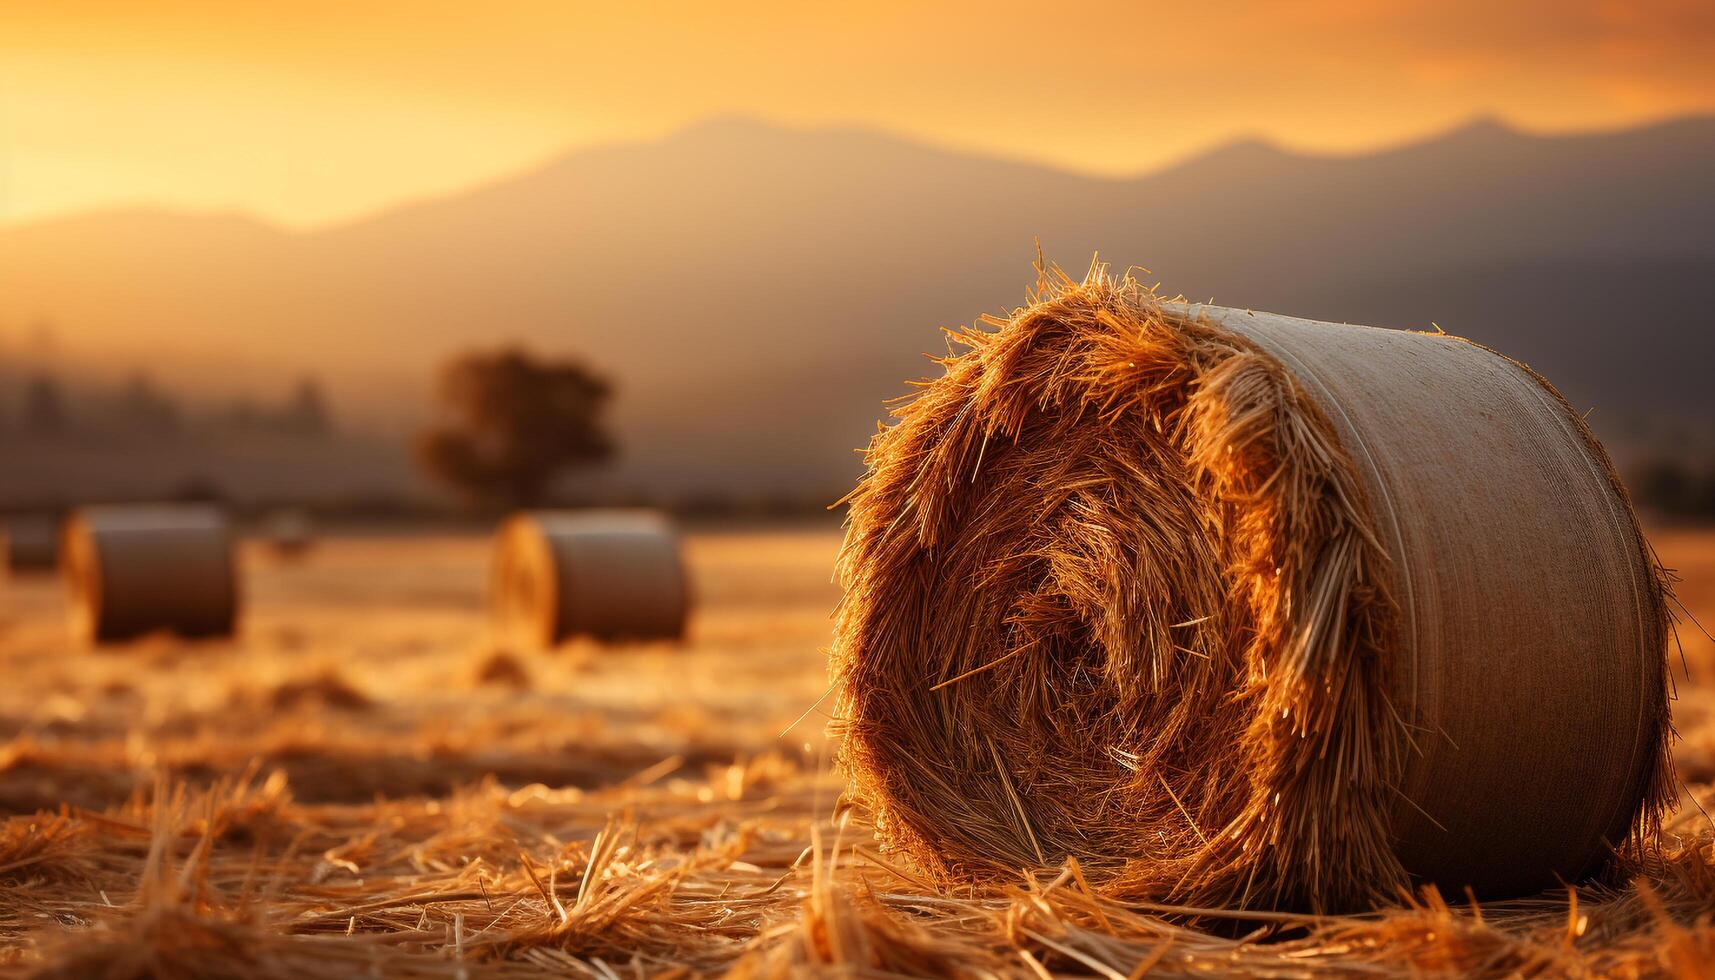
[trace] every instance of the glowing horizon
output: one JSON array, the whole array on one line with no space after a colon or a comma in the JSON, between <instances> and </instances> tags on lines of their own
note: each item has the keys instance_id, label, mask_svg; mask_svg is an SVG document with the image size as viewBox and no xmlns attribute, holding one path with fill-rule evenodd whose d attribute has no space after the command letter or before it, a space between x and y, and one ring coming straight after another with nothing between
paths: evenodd
<instances>
[{"instance_id":1,"label":"glowing horizon","mask_svg":"<svg viewBox=\"0 0 1715 980\"><path fill-rule=\"evenodd\" d=\"M621 10L539 2L509 6L505 16L457 5L354 10L265 8L236 15L209 0L172 0L141 9L122 0L87 0L76 5L18 3L0 12L0 224L110 206L144 205L245 213L296 228L336 223L402 202L482 185L584 147L658 139L710 117L747 116L794 128L861 126L940 147L1103 175L1139 175L1239 138L1262 138L1299 152L1355 153L1426 138L1484 115L1536 133L1611 129L1715 110L1715 7L1684 0L1487 5L1407 0L1379 9L1357 0L1204 4L1197 13L1102 4L1078 21L1044 19L1038 6L986 4L980 12L920 11L896 2L853 11L806 10L753 1L717 7L655 3Z\"/></svg>"}]
</instances>

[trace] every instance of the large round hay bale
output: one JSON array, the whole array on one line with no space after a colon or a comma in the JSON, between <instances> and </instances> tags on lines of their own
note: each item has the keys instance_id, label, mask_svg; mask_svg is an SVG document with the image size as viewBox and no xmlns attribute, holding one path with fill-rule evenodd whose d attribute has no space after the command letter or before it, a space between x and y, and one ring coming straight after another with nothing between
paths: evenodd
<instances>
[{"instance_id":1,"label":"large round hay bale","mask_svg":"<svg viewBox=\"0 0 1715 980\"><path fill-rule=\"evenodd\" d=\"M625 510L533 512L512 516L502 527L497 538L491 602L499 626L508 637L546 648L578 635L604 640L681 638L689 611L689 590L678 538L669 521L654 512Z\"/></svg>"},{"instance_id":2,"label":"large round hay bale","mask_svg":"<svg viewBox=\"0 0 1715 980\"><path fill-rule=\"evenodd\" d=\"M131 505L87 507L76 511L67 522L63 539L63 565L70 592L73 629L94 642L118 641L163 630L189 637L228 636L234 631L239 601L232 537L225 516L215 507L195 505Z\"/></svg>"},{"instance_id":3,"label":"large round hay bale","mask_svg":"<svg viewBox=\"0 0 1715 980\"><path fill-rule=\"evenodd\" d=\"M851 499L834 664L842 686L843 764L888 841L948 878L999 876L1072 857L1110 893L1205 905L1345 908L1394 897L1415 881L1497 897L1585 877L1651 830L1672 790L1667 701L1665 586L1610 463L1579 417L1545 381L1502 355L1450 336L1349 326L1162 301L1129 280L1115 284L1096 269L1083 284L1057 277L1025 308L957 336L964 347L870 445L867 476Z\"/></svg>"},{"instance_id":4,"label":"large round hay bale","mask_svg":"<svg viewBox=\"0 0 1715 980\"><path fill-rule=\"evenodd\" d=\"M49 571L55 568L58 559L59 523L54 515L25 513L6 516L0 523L0 554L4 555L0 569L9 572L26 572Z\"/></svg>"}]
</instances>

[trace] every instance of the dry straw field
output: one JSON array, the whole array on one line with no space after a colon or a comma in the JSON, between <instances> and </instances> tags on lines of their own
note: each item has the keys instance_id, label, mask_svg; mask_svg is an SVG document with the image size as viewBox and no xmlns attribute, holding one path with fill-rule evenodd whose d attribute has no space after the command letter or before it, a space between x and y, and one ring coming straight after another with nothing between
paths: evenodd
<instances>
[{"instance_id":1,"label":"dry straw field","mask_svg":"<svg viewBox=\"0 0 1715 980\"><path fill-rule=\"evenodd\" d=\"M483 607L489 543L481 538L348 537L329 539L298 563L247 546L242 555L248 609L237 641L191 642L156 637L94 651L69 640L57 581L13 580L0 613L0 810L0 961L7 973L59 977L467 977L704 975L1277 975L1397 973L1695 975L1715 964L1715 828L1691 798L1715 796L1715 691L1678 676L1676 764L1688 790L1635 880L1551 890L1532 900L1465 906L1459 896L1403 895L1386 911L1341 917L1162 907L1095 897L1075 863L978 887L949 888L876 843L863 808L845 803L825 732L837 530L825 528L695 532L686 545L698 605L686 643L603 648L580 640L552 653L496 646ZM1663 530L1652 537L1690 609L1715 622L1715 534ZM1715 648L1682 629L1693 675L1715 677Z\"/></svg>"}]
</instances>

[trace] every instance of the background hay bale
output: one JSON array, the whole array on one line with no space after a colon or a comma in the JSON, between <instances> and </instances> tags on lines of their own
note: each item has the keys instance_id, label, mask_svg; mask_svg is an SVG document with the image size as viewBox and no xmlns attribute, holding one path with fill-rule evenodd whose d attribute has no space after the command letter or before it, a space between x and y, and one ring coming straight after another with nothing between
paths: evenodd
<instances>
[{"instance_id":1,"label":"background hay bale","mask_svg":"<svg viewBox=\"0 0 1715 980\"><path fill-rule=\"evenodd\" d=\"M1057 276L1028 307L956 336L965 347L870 446L867 476L851 499L834 667L842 683L843 763L889 840L944 877L993 877L1074 857L1109 892L1207 905L1363 906L1419 879L1488 896L1521 893L1592 874L1618 846L1648 834L1669 796L1665 586L1607 458L1554 389L1519 364L1460 339L1162 302L1130 280L1112 283L1098 266L1082 284Z\"/></svg>"},{"instance_id":2,"label":"background hay bale","mask_svg":"<svg viewBox=\"0 0 1715 980\"><path fill-rule=\"evenodd\" d=\"M596 510L577 512L534 512L515 515L504 524L497 537L491 604L502 634L526 644L550 647L578 634L602 640L681 638L689 612L689 589L677 535L664 516L648 511Z\"/></svg>"},{"instance_id":3,"label":"background hay bale","mask_svg":"<svg viewBox=\"0 0 1715 980\"><path fill-rule=\"evenodd\" d=\"M314 521L307 512L299 508L282 508L269 511L259 522L260 537L274 557L283 561L301 560L312 550L316 541Z\"/></svg>"},{"instance_id":4,"label":"background hay bale","mask_svg":"<svg viewBox=\"0 0 1715 980\"><path fill-rule=\"evenodd\" d=\"M58 562L59 523L57 518L49 514L12 514L0 521L0 571L13 572L36 572L53 570Z\"/></svg>"},{"instance_id":5,"label":"background hay bale","mask_svg":"<svg viewBox=\"0 0 1715 980\"><path fill-rule=\"evenodd\" d=\"M160 630L191 637L225 637L233 634L240 600L230 527L220 509L199 505L129 505L88 507L77 510L66 523L62 546L64 571L70 592L72 625L76 634L98 643L124 640Z\"/></svg>"}]
</instances>

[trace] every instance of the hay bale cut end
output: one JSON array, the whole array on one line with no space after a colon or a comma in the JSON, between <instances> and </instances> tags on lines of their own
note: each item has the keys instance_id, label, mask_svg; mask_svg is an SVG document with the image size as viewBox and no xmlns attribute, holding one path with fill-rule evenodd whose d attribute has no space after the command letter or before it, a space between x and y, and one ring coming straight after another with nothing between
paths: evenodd
<instances>
[{"instance_id":1,"label":"hay bale cut end","mask_svg":"<svg viewBox=\"0 0 1715 980\"><path fill-rule=\"evenodd\" d=\"M1030 305L956 335L959 350L868 448L868 474L851 497L833 665L841 686L842 764L887 841L945 879L1003 878L1073 857L1110 894L1202 905L1349 908L1392 900L1419 881L1484 897L1518 895L1597 873L1650 838L1672 793L1666 660L1667 588L1611 464L1575 411L1538 375L1493 351L1450 336L1342 325L1168 301L1097 266L1083 282L1050 274Z\"/></svg>"},{"instance_id":2,"label":"hay bale cut end","mask_svg":"<svg viewBox=\"0 0 1715 980\"><path fill-rule=\"evenodd\" d=\"M645 510L530 511L510 517L498 532L490 603L503 636L534 646L551 647L580 634L604 641L635 639L678 639L684 635L690 604L689 587L678 536L665 516Z\"/></svg>"},{"instance_id":3,"label":"hay bale cut end","mask_svg":"<svg viewBox=\"0 0 1715 980\"><path fill-rule=\"evenodd\" d=\"M54 569L58 561L60 527L56 517L46 514L14 514L0 520L0 552L4 557L0 569L9 572L40 572Z\"/></svg>"},{"instance_id":4,"label":"hay bale cut end","mask_svg":"<svg viewBox=\"0 0 1715 980\"><path fill-rule=\"evenodd\" d=\"M170 632L191 638L232 636L240 603L232 534L224 514L218 508L196 505L117 505L80 508L67 520L62 539L63 568L70 594L71 623L75 634L97 643L116 642L155 632Z\"/></svg>"}]
</instances>

